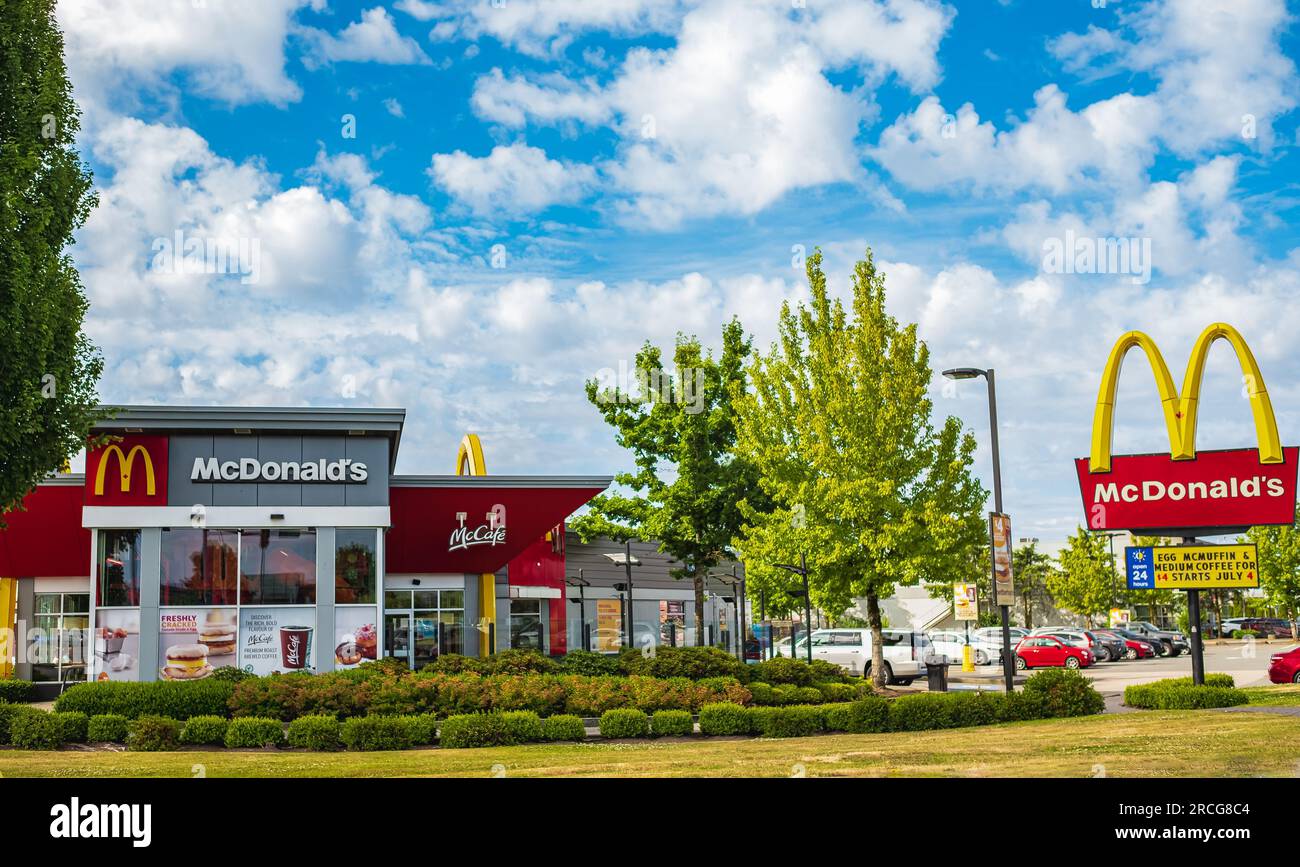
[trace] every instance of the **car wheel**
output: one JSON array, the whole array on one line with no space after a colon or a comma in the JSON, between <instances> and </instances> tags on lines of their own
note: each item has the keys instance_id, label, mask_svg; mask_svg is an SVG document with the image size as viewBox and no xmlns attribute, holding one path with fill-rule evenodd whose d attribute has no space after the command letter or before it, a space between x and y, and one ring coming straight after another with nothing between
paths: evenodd
<instances>
[{"instance_id":1,"label":"car wheel","mask_svg":"<svg viewBox=\"0 0 1300 867\"><path fill-rule=\"evenodd\" d=\"M1300 684L1300 669L1298 669L1292 678L1292 682L1296 684Z\"/></svg>"},{"instance_id":2,"label":"car wheel","mask_svg":"<svg viewBox=\"0 0 1300 867\"><path fill-rule=\"evenodd\" d=\"M975 663L982 666L988 664L988 655L983 651L977 650L974 655Z\"/></svg>"},{"instance_id":3,"label":"car wheel","mask_svg":"<svg viewBox=\"0 0 1300 867\"><path fill-rule=\"evenodd\" d=\"M1068 656L1065 662L1065 667L1068 669L1075 670L1079 669L1081 664L1079 658L1074 656Z\"/></svg>"},{"instance_id":4,"label":"car wheel","mask_svg":"<svg viewBox=\"0 0 1300 867\"><path fill-rule=\"evenodd\" d=\"M890 663L887 660L884 664L884 672L886 685L894 685L898 683L894 677Z\"/></svg>"},{"instance_id":5,"label":"car wheel","mask_svg":"<svg viewBox=\"0 0 1300 867\"><path fill-rule=\"evenodd\" d=\"M1154 647L1155 652L1158 657L1164 657L1170 655L1172 649L1170 645L1164 642L1159 642Z\"/></svg>"},{"instance_id":6,"label":"car wheel","mask_svg":"<svg viewBox=\"0 0 1300 867\"><path fill-rule=\"evenodd\" d=\"M1026 670L1028 667L1026 660L1022 656L1017 656L1015 660L1015 666L1016 670L1021 671Z\"/></svg>"},{"instance_id":7,"label":"car wheel","mask_svg":"<svg viewBox=\"0 0 1300 867\"><path fill-rule=\"evenodd\" d=\"M1176 657L1182 654L1182 649L1174 646L1170 645L1170 650L1169 652L1172 657Z\"/></svg>"},{"instance_id":8,"label":"car wheel","mask_svg":"<svg viewBox=\"0 0 1300 867\"><path fill-rule=\"evenodd\" d=\"M909 686L913 683L914 679L912 678L905 678L897 681L898 685L905 686Z\"/></svg>"}]
</instances>

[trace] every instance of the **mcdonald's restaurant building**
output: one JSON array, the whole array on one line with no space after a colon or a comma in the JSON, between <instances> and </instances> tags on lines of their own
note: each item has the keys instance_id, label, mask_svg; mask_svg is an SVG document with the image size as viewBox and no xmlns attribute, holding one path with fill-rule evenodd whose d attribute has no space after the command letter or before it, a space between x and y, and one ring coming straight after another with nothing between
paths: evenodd
<instances>
[{"instance_id":1,"label":"mcdonald's restaurant building","mask_svg":"<svg viewBox=\"0 0 1300 867\"><path fill-rule=\"evenodd\" d=\"M394 471L406 413L403 409L132 406L94 429L109 441L88 451L84 474L59 474L38 485L0 531L0 627L8 627L9 647L0 649L0 675L32 680L45 698L85 679L127 681L199 679L226 665L257 673L337 670L382 657L400 658L417 670L444 652L477 656L508 647L528 647L556 656L576 647L613 653L624 645L629 620L635 643L693 644L697 640L691 583L674 579L675 564L651 542L631 543L636 586L627 594L624 546L603 538L584 542L565 530L565 519L611 483L609 476L488 475L478 437L465 436L452 475L398 475ZM707 580L706 642L731 648L739 643L736 585L730 564Z\"/></svg>"}]
</instances>

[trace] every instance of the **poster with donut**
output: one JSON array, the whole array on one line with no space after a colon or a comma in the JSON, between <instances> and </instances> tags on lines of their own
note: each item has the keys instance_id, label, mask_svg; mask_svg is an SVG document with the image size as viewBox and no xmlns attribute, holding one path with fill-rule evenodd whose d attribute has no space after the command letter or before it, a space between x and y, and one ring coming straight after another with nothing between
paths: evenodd
<instances>
[{"instance_id":1,"label":"poster with donut","mask_svg":"<svg viewBox=\"0 0 1300 867\"><path fill-rule=\"evenodd\" d=\"M378 655L378 639L376 627L376 609L372 606L339 606L335 611L334 663L336 669L355 667L363 662L376 660Z\"/></svg>"}]
</instances>

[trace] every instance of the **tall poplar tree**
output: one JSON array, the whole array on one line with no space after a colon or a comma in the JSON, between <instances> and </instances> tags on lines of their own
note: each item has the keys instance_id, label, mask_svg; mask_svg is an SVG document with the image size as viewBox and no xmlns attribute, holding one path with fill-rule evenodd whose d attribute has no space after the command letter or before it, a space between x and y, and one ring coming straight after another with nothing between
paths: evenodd
<instances>
[{"instance_id":1,"label":"tall poplar tree","mask_svg":"<svg viewBox=\"0 0 1300 867\"><path fill-rule=\"evenodd\" d=\"M79 277L65 249L95 203L90 177L73 146L79 126L79 115L64 68L62 37L55 23L54 0L4 0L0 5L0 407L0 516L19 505L26 493L48 474L58 471L86 442L87 433L96 416L95 385L102 368L102 361L81 328L87 305Z\"/></svg>"},{"instance_id":2,"label":"tall poplar tree","mask_svg":"<svg viewBox=\"0 0 1300 867\"><path fill-rule=\"evenodd\" d=\"M878 687L886 684L879 599L892 595L896 586L928 581L948 582L967 568L971 548L985 538L984 490L970 472L976 440L951 416L935 427L929 393L932 377L927 347L918 339L916 324L901 325L887 313L885 282L869 251L854 269L850 307L829 296L819 250L806 261L811 304L781 308L778 342L750 365L751 391L737 394L738 451L760 470L760 492L773 500L771 509L745 502L746 525L737 543L752 571L776 581L772 563L798 563L801 552L808 560L812 602L827 611L842 612L856 596L865 598L873 637L872 676Z\"/></svg>"}]
</instances>

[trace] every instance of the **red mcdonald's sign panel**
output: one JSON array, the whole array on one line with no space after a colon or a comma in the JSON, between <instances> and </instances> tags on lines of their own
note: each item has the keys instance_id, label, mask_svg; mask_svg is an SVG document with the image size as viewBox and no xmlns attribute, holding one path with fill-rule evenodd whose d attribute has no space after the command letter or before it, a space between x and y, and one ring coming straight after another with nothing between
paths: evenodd
<instances>
[{"instance_id":1,"label":"red mcdonald's sign panel","mask_svg":"<svg viewBox=\"0 0 1300 867\"><path fill-rule=\"evenodd\" d=\"M167 505L168 439L164 436L117 436L107 445L90 451L87 455L85 481L85 504L89 506Z\"/></svg>"},{"instance_id":2,"label":"red mcdonald's sign panel","mask_svg":"<svg viewBox=\"0 0 1300 867\"><path fill-rule=\"evenodd\" d=\"M1295 518L1298 447L1282 447L1272 407L1258 364L1239 332L1225 323L1213 323L1202 332L1194 344L1180 393L1175 391L1172 377L1157 346L1147 335L1133 330L1121 336L1112 350L1103 373L1093 425L1091 456L1075 461L1089 529L1223 531L1256 525L1291 524ZM1238 358L1256 429L1257 448L1196 452L1195 441L1200 385L1210 345L1221 339L1230 343ZM1170 454L1111 456L1114 407L1121 365L1129 349L1136 347L1145 352L1155 378L1170 443Z\"/></svg>"}]
</instances>

